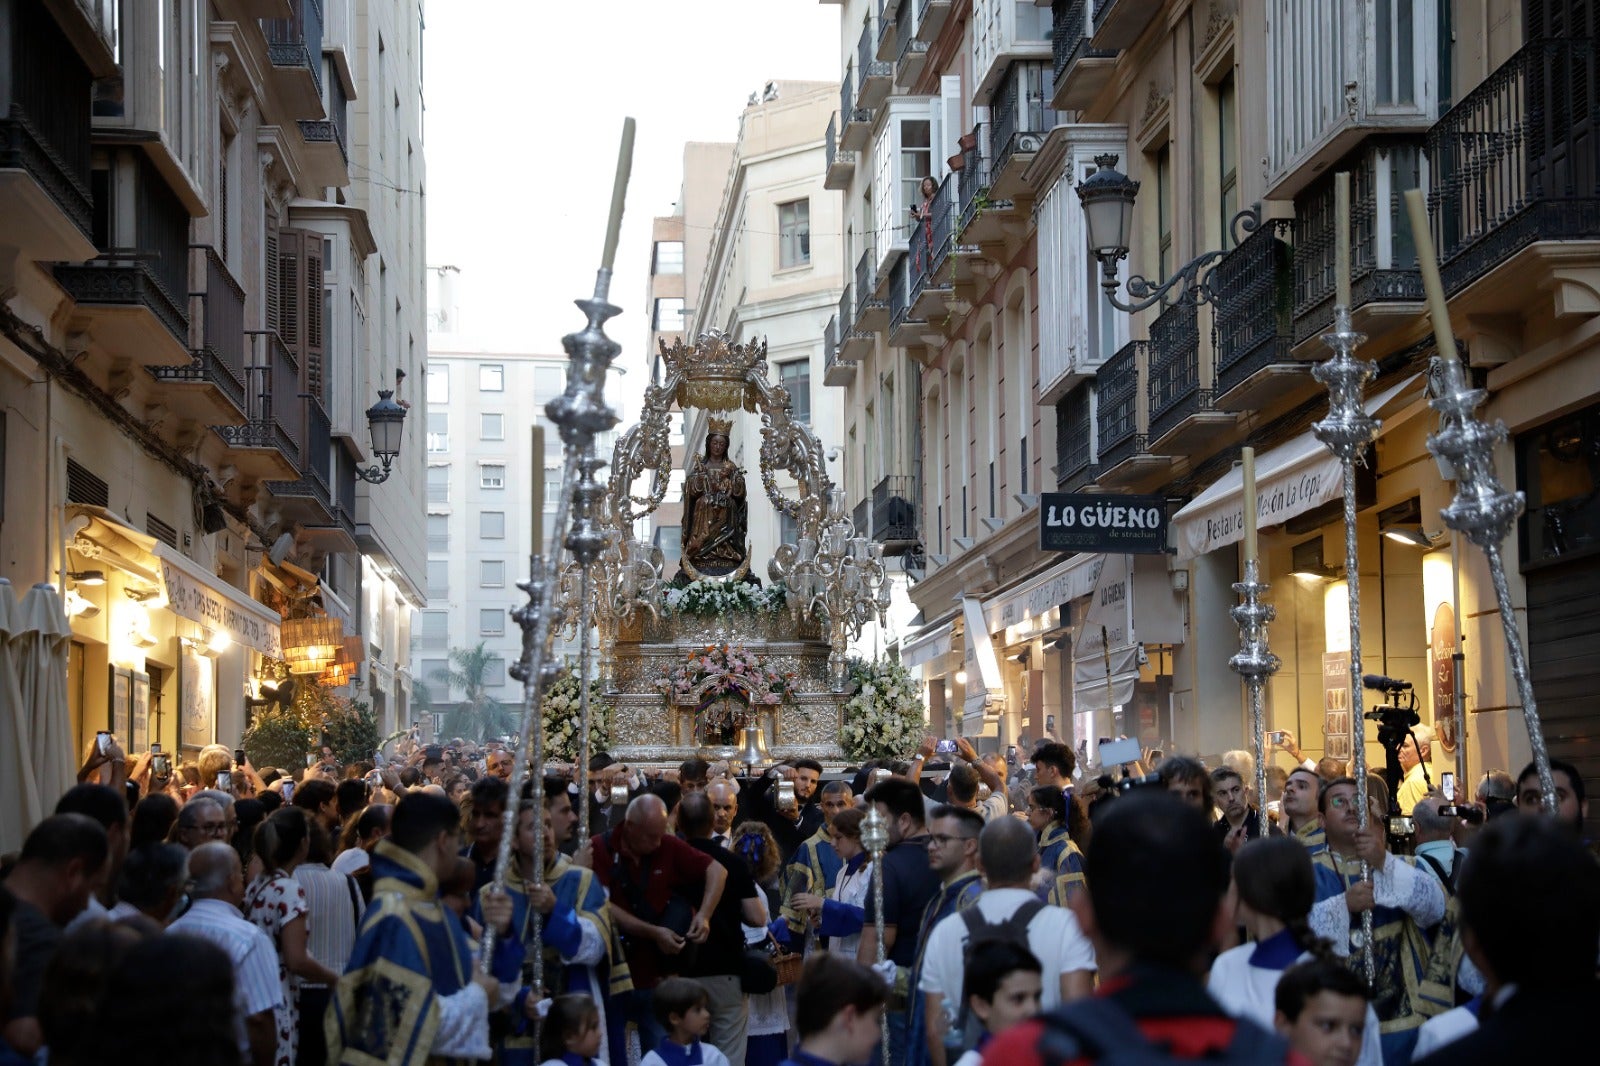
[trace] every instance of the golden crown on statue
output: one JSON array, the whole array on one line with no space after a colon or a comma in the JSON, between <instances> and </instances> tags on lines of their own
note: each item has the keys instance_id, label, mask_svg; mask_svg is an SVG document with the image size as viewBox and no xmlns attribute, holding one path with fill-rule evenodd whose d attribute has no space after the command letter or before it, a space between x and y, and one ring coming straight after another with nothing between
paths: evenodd
<instances>
[{"instance_id":1,"label":"golden crown on statue","mask_svg":"<svg viewBox=\"0 0 1600 1066\"><path fill-rule=\"evenodd\" d=\"M698 341L690 346L680 339L669 348L664 339L659 344L669 381L676 380L675 398L681 409L700 408L718 411L730 411L742 407L753 413L757 410L755 390L751 386L752 376L765 377L766 345L764 341L743 344L731 343L726 334L713 330L702 333Z\"/></svg>"},{"instance_id":2,"label":"golden crown on statue","mask_svg":"<svg viewBox=\"0 0 1600 1066\"><path fill-rule=\"evenodd\" d=\"M708 434L718 434L726 437L730 435L733 425L733 419L726 419L710 418L708 421Z\"/></svg>"}]
</instances>

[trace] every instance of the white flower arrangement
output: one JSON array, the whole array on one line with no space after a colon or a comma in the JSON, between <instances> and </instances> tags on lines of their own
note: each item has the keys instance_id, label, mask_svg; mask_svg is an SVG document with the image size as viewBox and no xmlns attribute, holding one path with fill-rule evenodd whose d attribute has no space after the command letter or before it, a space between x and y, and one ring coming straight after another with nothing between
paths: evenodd
<instances>
[{"instance_id":1,"label":"white flower arrangement","mask_svg":"<svg viewBox=\"0 0 1600 1066\"><path fill-rule=\"evenodd\" d=\"M740 612L747 613L776 613L784 609L787 601L787 590L780 582L762 588L742 581L720 581L700 579L681 587L670 588L665 592L664 599L667 613L704 617Z\"/></svg>"},{"instance_id":2,"label":"white flower arrangement","mask_svg":"<svg viewBox=\"0 0 1600 1066\"><path fill-rule=\"evenodd\" d=\"M547 761L576 762L582 754L581 692L576 674L569 666L544 692L541 707L541 720L544 733L544 750ZM597 679L589 685L590 732L590 754L605 751L609 743L610 707L604 697L602 684Z\"/></svg>"},{"instance_id":3,"label":"white flower arrangement","mask_svg":"<svg viewBox=\"0 0 1600 1066\"><path fill-rule=\"evenodd\" d=\"M874 662L852 657L847 668L855 692L845 704L839 739L846 756L853 761L902 757L916 748L926 730L926 718L919 685L904 666L896 661L881 658Z\"/></svg>"}]
</instances>

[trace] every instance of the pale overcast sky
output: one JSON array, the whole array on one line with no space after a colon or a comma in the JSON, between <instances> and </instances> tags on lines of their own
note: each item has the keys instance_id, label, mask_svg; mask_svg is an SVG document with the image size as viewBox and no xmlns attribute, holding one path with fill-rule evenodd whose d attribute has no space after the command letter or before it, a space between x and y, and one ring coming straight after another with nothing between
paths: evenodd
<instances>
[{"instance_id":1,"label":"pale overcast sky","mask_svg":"<svg viewBox=\"0 0 1600 1066\"><path fill-rule=\"evenodd\" d=\"M428 264L459 266L458 298L463 334L505 350L558 352L561 337L582 325L572 300L590 294L600 255L623 117L632 114L638 121L638 136L611 300L623 309L607 332L624 346L625 393L641 389L650 218L670 213L681 186L681 148L686 141L733 140L748 96L773 79L835 80L839 75L839 7L814 0L433 0L426 6L425 69Z\"/></svg>"}]
</instances>

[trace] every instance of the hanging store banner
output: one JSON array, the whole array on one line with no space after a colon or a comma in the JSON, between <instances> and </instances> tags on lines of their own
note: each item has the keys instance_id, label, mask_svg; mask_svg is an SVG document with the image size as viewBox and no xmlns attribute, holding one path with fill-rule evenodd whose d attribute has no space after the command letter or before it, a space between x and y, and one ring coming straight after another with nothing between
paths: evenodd
<instances>
[{"instance_id":1,"label":"hanging store banner","mask_svg":"<svg viewBox=\"0 0 1600 1066\"><path fill-rule=\"evenodd\" d=\"M1041 551L1141 554L1165 554L1167 550L1167 515L1165 497L1157 495L1129 495L1044 493L1039 501Z\"/></svg>"},{"instance_id":2,"label":"hanging store banner","mask_svg":"<svg viewBox=\"0 0 1600 1066\"><path fill-rule=\"evenodd\" d=\"M202 626L214 633L225 633L235 641L273 658L281 658L280 618L277 613L223 583L205 569L159 540L155 548L169 609L178 615Z\"/></svg>"},{"instance_id":3,"label":"hanging store banner","mask_svg":"<svg viewBox=\"0 0 1600 1066\"><path fill-rule=\"evenodd\" d=\"M1433 692L1434 724L1440 744L1447 754L1454 755L1458 745L1459 725L1456 718L1455 695L1455 671L1456 625L1452 606L1448 603L1440 603L1435 611L1430 638L1430 668Z\"/></svg>"}]
</instances>

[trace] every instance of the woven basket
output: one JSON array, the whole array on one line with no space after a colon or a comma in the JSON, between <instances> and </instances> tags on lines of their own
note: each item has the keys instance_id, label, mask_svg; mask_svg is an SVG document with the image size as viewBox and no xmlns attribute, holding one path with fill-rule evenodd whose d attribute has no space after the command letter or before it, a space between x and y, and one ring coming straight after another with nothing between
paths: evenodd
<instances>
[{"instance_id":1,"label":"woven basket","mask_svg":"<svg viewBox=\"0 0 1600 1066\"><path fill-rule=\"evenodd\" d=\"M803 966L803 958L800 954L787 953L775 956L772 961L777 973L777 983L780 987L798 982Z\"/></svg>"}]
</instances>

